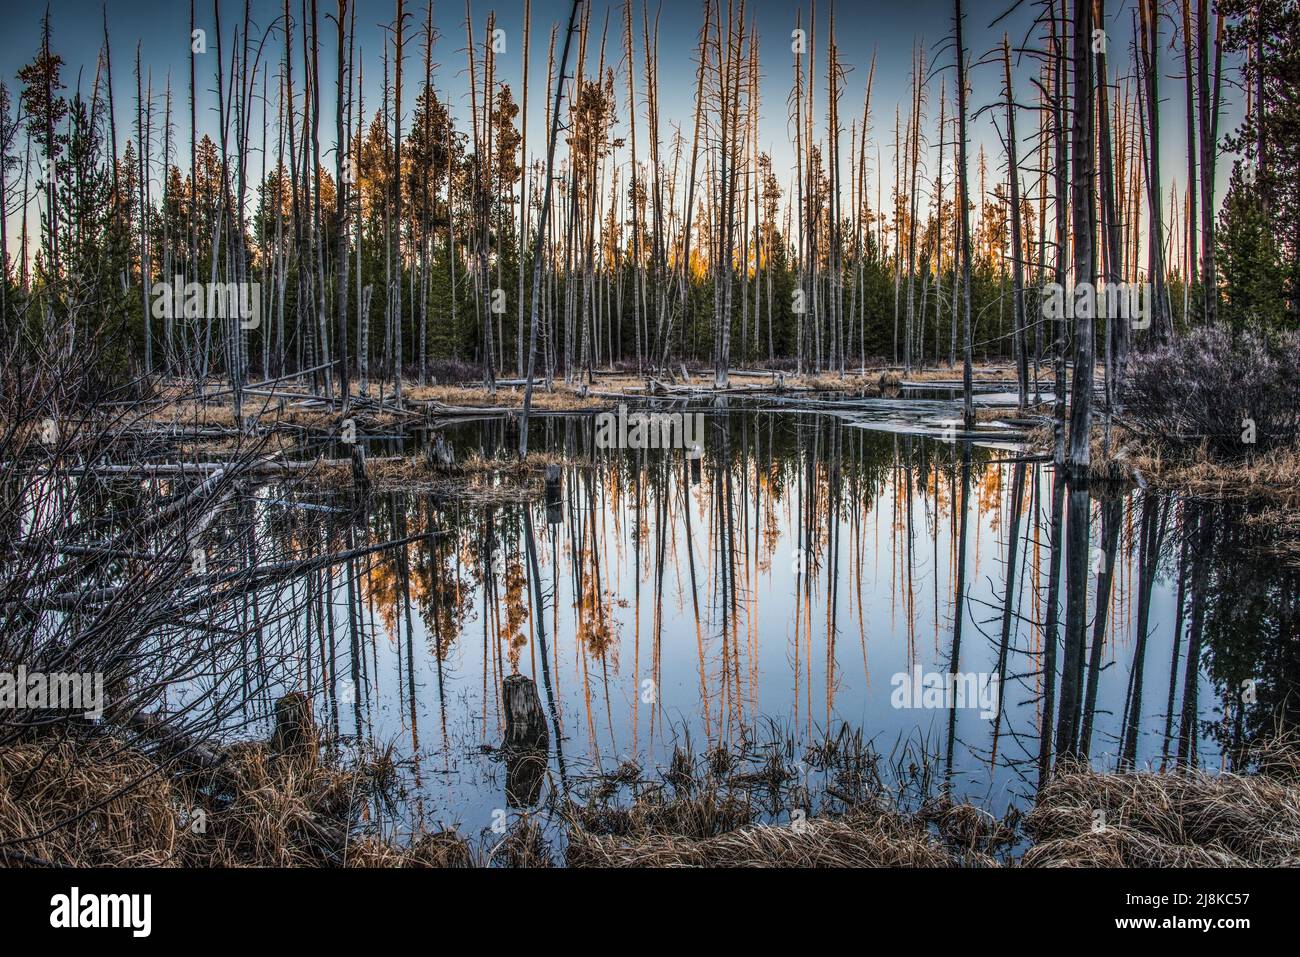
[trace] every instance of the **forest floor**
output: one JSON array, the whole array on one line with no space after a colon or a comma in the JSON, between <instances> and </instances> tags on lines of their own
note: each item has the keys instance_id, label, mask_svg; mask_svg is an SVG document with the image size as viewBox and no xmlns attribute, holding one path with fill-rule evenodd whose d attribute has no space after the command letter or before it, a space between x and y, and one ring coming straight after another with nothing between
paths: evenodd
<instances>
[{"instance_id":1,"label":"forest floor","mask_svg":"<svg viewBox=\"0 0 1300 957\"><path fill-rule=\"evenodd\" d=\"M397 771L389 755L380 752L345 769L323 757L315 738L232 744L201 769L159 769L151 758L106 736L83 742L36 742L0 748L0 866L614 867L715 866L972 867L1212 867L1300 865L1300 753L1294 742L1272 741L1249 755L1256 772L1244 775L1193 770L1098 772L1085 767L1059 767L1028 815L1012 808L1001 818L938 793L904 804L883 781L889 773L855 735L840 735L803 755L828 781L813 795L776 747L759 755L717 750L698 756L676 753L669 770L648 777L632 762L550 798L548 814L520 813L501 837L444 830L396 839L379 835L371 823L384 814ZM832 809L803 816L814 800Z\"/></svg>"},{"instance_id":2,"label":"forest floor","mask_svg":"<svg viewBox=\"0 0 1300 957\"><path fill-rule=\"evenodd\" d=\"M611 370L598 372L590 384L555 381L548 390L540 381L533 388L532 409L543 412L582 412L608 408L612 402L694 394L827 393L882 395L902 384L961 383L961 369L942 367L906 372L878 367L865 372L846 370L844 377L832 372L798 375L762 370L732 370L726 387L716 388L712 373L697 371L664 379ZM375 424L397 423L405 418L466 413L506 412L523 408L525 393L522 380L502 378L494 392L476 383L422 385L404 382L400 409L393 401L391 382L382 390L373 381L363 396L355 379L350 389L357 416ZM288 381L268 387L248 387L243 398L243 416L261 425L314 426L339 420L338 401L311 394L302 383ZM181 423L194 427L234 428L237 424L233 399L229 387L217 385L200 398L190 382L162 383L148 401L144 415L150 422ZM977 384L1014 382L1014 369L1003 363L976 364L972 373Z\"/></svg>"}]
</instances>

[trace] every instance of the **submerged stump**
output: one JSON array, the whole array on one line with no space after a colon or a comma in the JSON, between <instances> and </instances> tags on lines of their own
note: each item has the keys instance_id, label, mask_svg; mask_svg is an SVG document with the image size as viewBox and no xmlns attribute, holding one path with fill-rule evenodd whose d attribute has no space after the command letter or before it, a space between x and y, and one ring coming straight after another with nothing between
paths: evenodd
<instances>
[{"instance_id":1,"label":"submerged stump","mask_svg":"<svg viewBox=\"0 0 1300 957\"><path fill-rule=\"evenodd\" d=\"M509 807L528 807L537 803L548 761L549 739L545 716L535 682L531 678L521 675L510 675L503 680L503 697L506 721L505 735L502 748L505 754L507 770L506 796Z\"/></svg>"},{"instance_id":2,"label":"submerged stump","mask_svg":"<svg viewBox=\"0 0 1300 957\"><path fill-rule=\"evenodd\" d=\"M367 491L369 487L369 477L367 472L366 457L364 446L357 444L352 447L351 454L351 469L354 487L361 492Z\"/></svg>"},{"instance_id":3,"label":"submerged stump","mask_svg":"<svg viewBox=\"0 0 1300 957\"><path fill-rule=\"evenodd\" d=\"M425 461L430 466L445 471L450 470L454 463L454 453L451 443L447 442L442 433L440 432L434 436L433 441L425 445Z\"/></svg>"},{"instance_id":4,"label":"submerged stump","mask_svg":"<svg viewBox=\"0 0 1300 957\"><path fill-rule=\"evenodd\" d=\"M544 478L544 493L548 525L558 525L562 519L561 503L562 481L562 470L558 464L552 463L546 466Z\"/></svg>"},{"instance_id":5,"label":"submerged stump","mask_svg":"<svg viewBox=\"0 0 1300 957\"><path fill-rule=\"evenodd\" d=\"M535 682L531 678L521 675L510 675L503 680L503 696L505 708L506 726L503 748L507 750L549 750L549 737L545 717Z\"/></svg>"}]
</instances>

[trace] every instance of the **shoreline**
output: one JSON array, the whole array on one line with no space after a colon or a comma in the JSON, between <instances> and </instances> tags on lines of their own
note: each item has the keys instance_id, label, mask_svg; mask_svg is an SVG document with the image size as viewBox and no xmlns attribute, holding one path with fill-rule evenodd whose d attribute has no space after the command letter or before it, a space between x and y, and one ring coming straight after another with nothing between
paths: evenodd
<instances>
[{"instance_id":1,"label":"shoreline","mask_svg":"<svg viewBox=\"0 0 1300 957\"><path fill-rule=\"evenodd\" d=\"M211 753L208 766L159 763L120 741L102 736L46 748L38 742L0 747L0 844L23 833L44 835L17 848L0 846L0 862L7 866L538 867L1181 867L1300 866L1300 752L1292 741L1272 740L1251 751L1251 773L1208 772L1202 769L1102 770L1062 762L1026 812L1012 806L1001 818L974 804L954 801L941 791L916 796L908 807L885 782L891 772L858 734L844 733L806 752L832 783L816 794L824 809L810 814L800 804L815 800L786 761L722 749L695 756L677 750L669 767L649 773L629 763L587 781L582 800L551 794L540 810L508 814L479 837L453 829L425 832L402 842L374 833L371 822L397 784L390 754L374 753L346 768L329 759L308 714L289 741L280 727L269 742L242 742ZM62 785L74 763L79 768L75 792ZM113 795L135 776L146 780L127 794ZM62 817L80 822L72 829L51 828ZM20 796L11 787L19 777L28 781Z\"/></svg>"}]
</instances>

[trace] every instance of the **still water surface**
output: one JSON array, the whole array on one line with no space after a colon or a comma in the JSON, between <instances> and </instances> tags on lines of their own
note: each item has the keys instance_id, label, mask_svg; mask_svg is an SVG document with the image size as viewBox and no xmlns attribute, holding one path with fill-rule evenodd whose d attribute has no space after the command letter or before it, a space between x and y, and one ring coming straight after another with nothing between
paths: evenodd
<instances>
[{"instance_id":1,"label":"still water surface","mask_svg":"<svg viewBox=\"0 0 1300 957\"><path fill-rule=\"evenodd\" d=\"M1096 765L1227 767L1235 746L1291 714L1282 702L1297 682L1297 574L1261 549L1269 533L1239 510L1095 483L1086 495L1062 496L1057 638L1048 640L1055 477L1050 464L1026 460L1013 442L973 446L943 439L954 407L948 398L918 396L890 406L867 402L826 415L764 406L707 408L703 458L693 462L681 451L595 450L591 416L540 418L531 446L565 456L559 492L522 505L510 487L477 486L467 500L448 502L418 488L376 493L358 506L347 494L266 486L247 513L248 530L266 551L340 550L419 535L417 539L278 584L301 611L264 624L268 644L294 650L274 663L255 660L239 733L265 733L268 705L289 687L312 692L318 715L356 748L392 746L401 766L402 798L384 826L399 838L420 828L489 829L507 806L505 766L493 751L503 740L502 679L516 673L535 678L551 727L551 749L541 802L633 761L649 779L668 766L674 750L781 746L798 774L815 777L804 749L847 726L901 767L923 763L933 783L997 812L1032 799L1042 764L1068 739ZM897 690L952 671L973 676L987 695L953 707ZM508 454L515 434L503 423L471 423L447 432L458 453ZM1086 593L1085 646L1068 648L1069 612ZM1087 567L1071 560L1064 532L1088 524ZM989 712L989 676L1000 678L1000 702ZM1247 680L1254 702L1238 701Z\"/></svg>"}]
</instances>

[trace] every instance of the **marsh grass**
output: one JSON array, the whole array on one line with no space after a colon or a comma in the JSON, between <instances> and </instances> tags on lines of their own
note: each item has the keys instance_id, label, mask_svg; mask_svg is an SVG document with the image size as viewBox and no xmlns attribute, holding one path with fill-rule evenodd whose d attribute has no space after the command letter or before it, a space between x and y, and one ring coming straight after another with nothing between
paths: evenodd
<instances>
[{"instance_id":1,"label":"marsh grass","mask_svg":"<svg viewBox=\"0 0 1300 957\"><path fill-rule=\"evenodd\" d=\"M1241 500L1260 499L1293 508L1300 506L1300 445L1281 446L1238 459L1226 460L1215 455L1205 443L1186 449L1171 448L1157 441L1122 433L1113 439L1111 455L1105 455L1100 442L1094 439L1093 473L1100 475L1109 473L1112 463L1125 467L1158 488L1200 498L1219 500Z\"/></svg>"},{"instance_id":2,"label":"marsh grass","mask_svg":"<svg viewBox=\"0 0 1300 957\"><path fill-rule=\"evenodd\" d=\"M1107 445L1100 427L1094 427L1091 439L1090 470L1093 478L1137 483L1180 496L1212 501L1247 503L1252 507L1244 519L1245 523L1274 530L1269 550L1300 562L1300 445L1281 445L1239 458L1223 458L1206 442L1190 445L1171 443L1136 433L1116 424ZM1052 445L1051 426L1042 426L1028 433L1027 447L1050 456Z\"/></svg>"},{"instance_id":3,"label":"marsh grass","mask_svg":"<svg viewBox=\"0 0 1300 957\"><path fill-rule=\"evenodd\" d=\"M109 737L95 737L83 741L37 742L0 748L0 863L66 866L318 866L344 863L351 828L387 772L387 757L382 755L346 768L279 753L260 743L241 743L226 749L219 767L196 773L178 773Z\"/></svg>"},{"instance_id":4,"label":"marsh grass","mask_svg":"<svg viewBox=\"0 0 1300 957\"><path fill-rule=\"evenodd\" d=\"M435 410L439 405L459 408L522 408L525 398L523 387L499 387L495 393L481 387L465 385L428 385L408 387L404 393L405 399L417 403L433 403ZM587 411L608 406L608 399L582 394L576 387L557 382L550 391L535 386L532 398L532 409L544 411Z\"/></svg>"},{"instance_id":5,"label":"marsh grass","mask_svg":"<svg viewBox=\"0 0 1300 957\"><path fill-rule=\"evenodd\" d=\"M513 457L487 456L476 450L448 465L433 462L423 455L370 460L367 467L372 490L379 492L396 491L419 491L431 493L440 500L465 502L482 505L527 503L543 495L545 469L551 465L564 465L569 461L561 453L533 451L522 461ZM310 472L309 480L325 488L335 488L351 485L352 479L351 464L322 461Z\"/></svg>"},{"instance_id":6,"label":"marsh grass","mask_svg":"<svg viewBox=\"0 0 1300 957\"><path fill-rule=\"evenodd\" d=\"M1038 804L1023 822L1026 833L1035 841L1022 858L1023 867L1300 867L1300 776L1294 744L1272 743L1257 750L1256 759L1261 772L1249 775L1201 772L1165 773L1099 773L1081 766L1059 771L1040 793Z\"/></svg>"},{"instance_id":7,"label":"marsh grass","mask_svg":"<svg viewBox=\"0 0 1300 957\"><path fill-rule=\"evenodd\" d=\"M372 815L389 805L397 774L390 755L380 752L342 767L327 749L310 759L260 743L233 744L215 769L177 774L108 737L0 748L0 863L11 866L553 867L562 862L571 867L1141 867L1300 866L1300 755L1293 740L1277 739L1255 747L1248 756L1254 774L1099 772L1080 765L1059 767L1026 817L1013 810L1001 819L939 791L914 801L934 777L916 769L914 747L881 756L855 731L842 729L801 752L778 738L695 754L683 741L666 768L650 774L630 760L582 780L548 825L542 813L516 816L502 838L480 846L453 830L420 833L400 841L375 829ZM202 832L193 827L196 809L206 816Z\"/></svg>"},{"instance_id":8,"label":"marsh grass","mask_svg":"<svg viewBox=\"0 0 1300 957\"><path fill-rule=\"evenodd\" d=\"M843 724L805 748L773 723L762 740L748 735L732 747L718 746L695 756L687 736L677 746L666 770L648 776L629 762L591 780L586 803L572 803L567 812L565 863L577 867L785 867L990 866L1014 839L1014 829L976 808L929 793L934 778L917 765L929 765L933 757L924 746L901 746L882 756L859 730Z\"/></svg>"}]
</instances>

